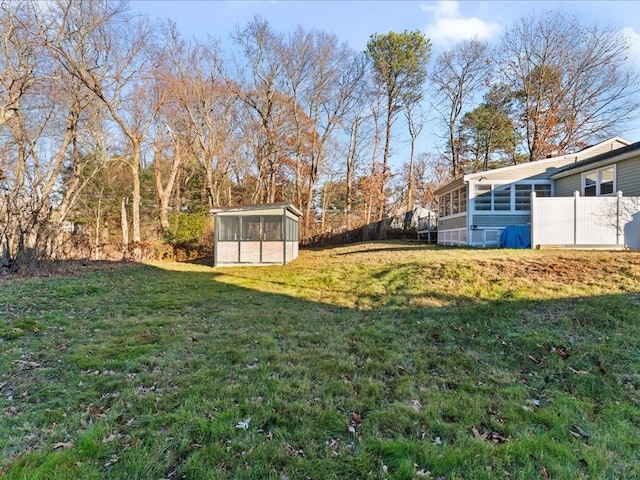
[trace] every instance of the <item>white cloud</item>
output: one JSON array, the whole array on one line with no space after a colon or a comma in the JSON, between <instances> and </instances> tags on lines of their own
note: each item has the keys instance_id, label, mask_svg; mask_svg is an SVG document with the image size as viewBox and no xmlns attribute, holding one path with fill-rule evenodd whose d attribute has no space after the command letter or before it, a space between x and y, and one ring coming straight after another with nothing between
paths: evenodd
<instances>
[{"instance_id":1,"label":"white cloud","mask_svg":"<svg viewBox=\"0 0 640 480\"><path fill-rule=\"evenodd\" d=\"M459 1L442 0L431 4L422 5L422 10L433 15L434 21L425 27L425 34L431 40L432 44L449 45L466 39L470 39L475 37L481 40L488 40L500 31L500 25L492 22L487 22L476 17L470 17L466 18L462 17L459 8Z\"/></svg>"}]
</instances>

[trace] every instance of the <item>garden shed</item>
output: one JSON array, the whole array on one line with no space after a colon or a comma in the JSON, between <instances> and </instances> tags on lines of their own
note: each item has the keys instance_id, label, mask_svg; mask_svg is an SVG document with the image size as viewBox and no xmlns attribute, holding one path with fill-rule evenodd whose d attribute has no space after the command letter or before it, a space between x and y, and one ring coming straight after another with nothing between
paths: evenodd
<instances>
[{"instance_id":1,"label":"garden shed","mask_svg":"<svg viewBox=\"0 0 640 480\"><path fill-rule=\"evenodd\" d=\"M214 217L214 266L282 265L286 264L297 258L299 247L299 219L302 215L301 211L290 203L281 203L222 208L212 210Z\"/></svg>"}]
</instances>

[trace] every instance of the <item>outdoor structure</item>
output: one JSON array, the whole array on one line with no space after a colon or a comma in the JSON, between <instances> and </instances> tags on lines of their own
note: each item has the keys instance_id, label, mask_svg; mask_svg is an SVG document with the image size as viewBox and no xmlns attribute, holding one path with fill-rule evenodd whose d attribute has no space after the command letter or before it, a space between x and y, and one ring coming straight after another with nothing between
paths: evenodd
<instances>
[{"instance_id":1,"label":"outdoor structure","mask_svg":"<svg viewBox=\"0 0 640 480\"><path fill-rule=\"evenodd\" d=\"M425 240L429 243L437 243L437 213L430 210L421 209L418 216L417 227L417 241Z\"/></svg>"},{"instance_id":2,"label":"outdoor structure","mask_svg":"<svg viewBox=\"0 0 640 480\"><path fill-rule=\"evenodd\" d=\"M290 262L298 257L299 243L299 219L302 215L301 211L291 204L287 203L271 204L223 208L212 210L214 217L214 266L282 265Z\"/></svg>"},{"instance_id":3,"label":"outdoor structure","mask_svg":"<svg viewBox=\"0 0 640 480\"><path fill-rule=\"evenodd\" d=\"M438 197L438 244L451 245L466 245L484 247L500 246L505 229L519 228L518 235L527 235L526 228L530 228L532 217L532 193L539 201L546 197L573 197L576 190L583 196L615 196L619 189L626 195L640 195L640 143L633 144L619 137L615 137L575 153L497 169L469 174L454 180L434 192Z\"/></svg>"}]
</instances>

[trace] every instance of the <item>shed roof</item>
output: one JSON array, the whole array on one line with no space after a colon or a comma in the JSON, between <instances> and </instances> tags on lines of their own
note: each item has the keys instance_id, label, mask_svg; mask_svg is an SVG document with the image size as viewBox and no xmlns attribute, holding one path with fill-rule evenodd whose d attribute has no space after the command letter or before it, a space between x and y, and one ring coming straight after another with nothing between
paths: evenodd
<instances>
[{"instance_id":1,"label":"shed roof","mask_svg":"<svg viewBox=\"0 0 640 480\"><path fill-rule=\"evenodd\" d=\"M259 204L240 206L222 207L209 210L212 215L218 214L250 212L260 210L287 210L299 217L302 217L302 211L294 205L290 203L274 203L270 204Z\"/></svg>"}]
</instances>

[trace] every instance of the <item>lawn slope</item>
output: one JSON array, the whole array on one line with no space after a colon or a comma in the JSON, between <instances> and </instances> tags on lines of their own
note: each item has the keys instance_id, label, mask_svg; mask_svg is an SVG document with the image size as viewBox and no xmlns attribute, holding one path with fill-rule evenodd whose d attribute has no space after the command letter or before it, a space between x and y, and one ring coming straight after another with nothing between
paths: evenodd
<instances>
[{"instance_id":1,"label":"lawn slope","mask_svg":"<svg viewBox=\"0 0 640 480\"><path fill-rule=\"evenodd\" d=\"M8 479L417 479L640 479L640 255L634 252L480 250L434 247L408 243L382 242L302 252L296 261L284 267L215 268L194 263L134 264L71 270L60 276L0 279L0 477Z\"/></svg>"}]
</instances>

